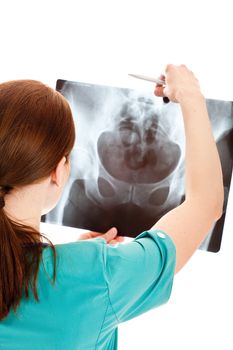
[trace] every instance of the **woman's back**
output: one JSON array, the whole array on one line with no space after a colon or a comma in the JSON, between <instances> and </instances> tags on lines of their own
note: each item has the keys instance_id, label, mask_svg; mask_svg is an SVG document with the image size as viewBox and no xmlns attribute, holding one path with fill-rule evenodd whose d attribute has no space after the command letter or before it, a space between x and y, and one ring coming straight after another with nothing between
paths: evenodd
<instances>
[{"instance_id":1,"label":"woman's back","mask_svg":"<svg viewBox=\"0 0 233 350\"><path fill-rule=\"evenodd\" d=\"M53 276L53 255L49 247L45 247L43 251L43 263L41 262L38 277L38 287L39 303L34 300L32 293L29 299L23 299L16 313L10 312L7 318L0 322L0 348L9 350L22 349L26 350L53 349L94 349L117 349L117 327L119 323L137 316L142 313L167 301L170 296L175 266L175 248L169 237L157 231L144 232L130 243L115 246L107 245L105 240L101 238L66 244L56 245L57 259L57 274L54 286L50 281Z\"/></svg>"}]
</instances>

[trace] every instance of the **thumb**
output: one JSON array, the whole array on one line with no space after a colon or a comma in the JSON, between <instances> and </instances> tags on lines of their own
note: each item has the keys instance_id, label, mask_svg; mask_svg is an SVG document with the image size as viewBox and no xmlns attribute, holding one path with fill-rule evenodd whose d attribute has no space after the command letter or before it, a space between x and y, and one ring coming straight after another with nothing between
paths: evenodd
<instances>
[{"instance_id":1,"label":"thumb","mask_svg":"<svg viewBox=\"0 0 233 350\"><path fill-rule=\"evenodd\" d=\"M113 239L117 234L117 230L114 226L113 228L109 229L102 237L106 239L107 242Z\"/></svg>"}]
</instances>

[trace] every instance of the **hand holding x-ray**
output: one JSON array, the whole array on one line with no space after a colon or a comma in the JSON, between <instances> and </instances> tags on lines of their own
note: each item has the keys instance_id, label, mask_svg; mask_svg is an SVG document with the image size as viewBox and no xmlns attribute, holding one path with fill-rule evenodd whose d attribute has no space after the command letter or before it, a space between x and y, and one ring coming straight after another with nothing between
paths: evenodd
<instances>
[{"instance_id":1,"label":"hand holding x-ray","mask_svg":"<svg viewBox=\"0 0 233 350\"><path fill-rule=\"evenodd\" d=\"M106 240L106 243L111 244L115 244L120 243L124 241L124 237L123 236L119 236L117 235L118 233L116 228L114 227L113 227L104 234L99 232L90 231L82 234L79 236L79 240L86 240L95 238L100 237Z\"/></svg>"}]
</instances>

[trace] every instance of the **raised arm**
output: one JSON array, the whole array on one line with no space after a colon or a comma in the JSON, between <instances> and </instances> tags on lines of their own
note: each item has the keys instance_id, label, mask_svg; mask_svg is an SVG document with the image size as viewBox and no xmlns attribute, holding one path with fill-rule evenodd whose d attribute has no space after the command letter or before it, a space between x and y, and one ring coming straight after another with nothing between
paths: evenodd
<instances>
[{"instance_id":1,"label":"raised arm","mask_svg":"<svg viewBox=\"0 0 233 350\"><path fill-rule=\"evenodd\" d=\"M215 141L213 136L206 106L205 99L201 93L198 82L191 71L184 66L180 66L168 65L166 69L166 87L157 86L154 93L158 96L167 96L170 100L180 103L184 122L186 142L185 165L185 200L181 205L164 215L153 227L167 232L174 242L176 246L177 257L176 272L180 270L199 246L206 236L216 220L221 217L224 197L221 165Z\"/></svg>"}]
</instances>

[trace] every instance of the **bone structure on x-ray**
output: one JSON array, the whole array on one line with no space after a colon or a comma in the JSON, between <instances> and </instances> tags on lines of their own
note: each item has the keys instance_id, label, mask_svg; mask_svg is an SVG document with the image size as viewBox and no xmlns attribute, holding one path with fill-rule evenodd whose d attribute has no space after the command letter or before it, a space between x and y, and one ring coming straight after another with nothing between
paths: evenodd
<instances>
[{"instance_id":1,"label":"bone structure on x-ray","mask_svg":"<svg viewBox=\"0 0 233 350\"><path fill-rule=\"evenodd\" d=\"M165 105L162 100L147 92L138 92L133 90L70 82L59 80L57 87L70 103L72 109L76 127L76 143L71 156L71 175L59 204L53 211L46 216L46 221L60 224L103 232L113 226L118 228L119 234L134 237L144 230L151 228L156 221L167 212L181 203L184 199L184 157L185 145L183 121L179 105L171 103ZM233 126L231 102L208 100L207 105L209 110L215 138L217 142L224 170L225 202L227 202L232 166L232 134ZM203 249L209 248L215 228L220 245L224 216L213 229L208 238L202 245ZM220 249L213 246L211 250L216 251Z\"/></svg>"}]
</instances>

